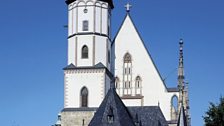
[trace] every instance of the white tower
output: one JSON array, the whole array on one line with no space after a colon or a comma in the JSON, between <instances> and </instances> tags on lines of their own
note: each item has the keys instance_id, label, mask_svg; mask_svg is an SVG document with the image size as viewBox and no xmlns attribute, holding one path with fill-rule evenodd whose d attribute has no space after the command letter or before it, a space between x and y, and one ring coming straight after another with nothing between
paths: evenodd
<instances>
[{"instance_id":1,"label":"white tower","mask_svg":"<svg viewBox=\"0 0 224 126\"><path fill-rule=\"evenodd\" d=\"M111 10L113 9L113 5L112 0L67 0L66 2L68 6L68 66L64 68L64 108L94 107L98 107L102 101L109 88L112 77L111 70L111 34L110 30L111 24Z\"/></svg>"}]
</instances>

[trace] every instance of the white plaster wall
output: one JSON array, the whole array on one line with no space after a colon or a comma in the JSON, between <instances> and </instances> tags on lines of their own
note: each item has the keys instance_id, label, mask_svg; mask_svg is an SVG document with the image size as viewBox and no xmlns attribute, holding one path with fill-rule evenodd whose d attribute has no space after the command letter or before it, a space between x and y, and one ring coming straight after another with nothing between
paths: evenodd
<instances>
[{"instance_id":1,"label":"white plaster wall","mask_svg":"<svg viewBox=\"0 0 224 126\"><path fill-rule=\"evenodd\" d=\"M95 32L103 34L108 34L108 23L110 19L108 19L108 4L109 3L100 1L94 0L79 0L72 3L68 6L68 34L69 36L74 34L82 32ZM89 30L87 31L83 31L82 26L84 20L88 20L89 22ZM86 13L84 13L84 9L86 9L89 11ZM95 23L95 27L94 25Z\"/></svg>"},{"instance_id":2,"label":"white plaster wall","mask_svg":"<svg viewBox=\"0 0 224 126\"><path fill-rule=\"evenodd\" d=\"M107 56L108 50L112 50L110 48L111 42L106 39L108 38L100 36L96 36L95 39L95 62L96 64L100 62L110 70L110 64L108 63Z\"/></svg>"},{"instance_id":3,"label":"white plaster wall","mask_svg":"<svg viewBox=\"0 0 224 126\"><path fill-rule=\"evenodd\" d=\"M102 28L101 33L104 34L108 34L108 30L107 32L108 28L108 13L107 4L103 4L102 7L103 7L102 10Z\"/></svg>"},{"instance_id":4,"label":"white plaster wall","mask_svg":"<svg viewBox=\"0 0 224 126\"><path fill-rule=\"evenodd\" d=\"M73 70L65 71L65 89L64 108L69 108L80 107L80 92L82 88L82 87L86 86L88 90L88 107L98 107L102 101L104 97L105 79L105 70L101 69L102 70Z\"/></svg>"},{"instance_id":5,"label":"white plaster wall","mask_svg":"<svg viewBox=\"0 0 224 126\"><path fill-rule=\"evenodd\" d=\"M122 99L122 100L125 105L134 106L141 106L141 99Z\"/></svg>"},{"instance_id":6,"label":"white plaster wall","mask_svg":"<svg viewBox=\"0 0 224 126\"><path fill-rule=\"evenodd\" d=\"M68 36L72 35L72 31L73 27L72 29L73 25L72 27L73 23L73 4L70 4L68 7Z\"/></svg>"},{"instance_id":7,"label":"white plaster wall","mask_svg":"<svg viewBox=\"0 0 224 126\"><path fill-rule=\"evenodd\" d=\"M110 41L108 41L106 37L96 35L95 44L94 46L94 42L93 35L77 35L75 34L88 32L89 33L93 33L95 32L103 34L107 34L108 27L108 23L110 19L108 19L108 3L100 1L94 0L77 0L69 5L68 10L68 34L69 36L74 35L76 35L68 39L68 64L72 63L77 66L92 66L100 62L102 62L110 71L110 63L107 62L108 55L107 54L110 49ZM81 56L81 49L83 45L87 45L89 50L89 58L87 59L82 59ZM83 31L83 22L84 20L88 20L89 24L89 30L87 31ZM85 14L83 10L86 8L89 11Z\"/></svg>"},{"instance_id":8,"label":"white plaster wall","mask_svg":"<svg viewBox=\"0 0 224 126\"><path fill-rule=\"evenodd\" d=\"M81 35L77 36L77 52L76 50L77 54L77 66L92 66L93 64L93 36L91 35ZM81 52L82 48L85 44L88 48L88 58L84 59L81 56Z\"/></svg>"},{"instance_id":9,"label":"white plaster wall","mask_svg":"<svg viewBox=\"0 0 224 126\"><path fill-rule=\"evenodd\" d=\"M75 60L76 55L75 57L76 53L76 50L75 52L76 48L76 37L71 37L73 38L69 38L68 41L68 62L67 60L68 64L68 65L72 63L75 65L77 64L75 62L76 58Z\"/></svg>"},{"instance_id":10,"label":"white plaster wall","mask_svg":"<svg viewBox=\"0 0 224 126\"><path fill-rule=\"evenodd\" d=\"M101 9L102 11L101 7L101 3L99 2L97 2L96 5L95 12L96 10L95 21L95 32L100 33L101 29L100 31L101 27Z\"/></svg>"},{"instance_id":11,"label":"white plaster wall","mask_svg":"<svg viewBox=\"0 0 224 126\"><path fill-rule=\"evenodd\" d=\"M123 86L123 58L125 54L125 53L129 52L131 54L132 58L132 86L134 86L136 77L139 76L142 78L142 95L144 96L143 105L146 106L157 106L159 102L159 104L163 113L167 120L171 119L170 118L170 101L173 94L172 93L168 93L166 88L159 75L154 65L152 60L148 54L147 51L144 46L142 41L134 27L129 16L127 16L123 25L119 33L116 38L115 43L115 76L119 76L121 86ZM126 102L125 101L126 105L133 106L138 105L137 102Z\"/></svg>"}]
</instances>

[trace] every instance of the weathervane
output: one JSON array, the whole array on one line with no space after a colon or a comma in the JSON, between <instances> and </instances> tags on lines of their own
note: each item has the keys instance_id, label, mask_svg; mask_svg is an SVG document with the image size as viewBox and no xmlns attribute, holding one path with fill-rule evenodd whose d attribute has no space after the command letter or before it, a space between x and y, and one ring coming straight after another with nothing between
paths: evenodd
<instances>
[{"instance_id":1,"label":"weathervane","mask_svg":"<svg viewBox=\"0 0 224 126\"><path fill-rule=\"evenodd\" d=\"M127 12L129 12L131 7L132 7L132 5L128 3L125 5L125 7Z\"/></svg>"}]
</instances>

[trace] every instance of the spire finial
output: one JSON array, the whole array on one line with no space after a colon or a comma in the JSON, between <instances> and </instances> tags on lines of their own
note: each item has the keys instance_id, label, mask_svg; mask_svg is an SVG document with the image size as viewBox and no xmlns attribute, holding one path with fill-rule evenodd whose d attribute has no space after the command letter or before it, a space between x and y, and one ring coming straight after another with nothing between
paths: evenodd
<instances>
[{"instance_id":1,"label":"spire finial","mask_svg":"<svg viewBox=\"0 0 224 126\"><path fill-rule=\"evenodd\" d=\"M179 44L180 48L179 46L179 60L178 73L178 79L183 82L182 83L183 85L184 73L184 68L183 63L184 65L183 60L183 39L180 39Z\"/></svg>"},{"instance_id":2,"label":"spire finial","mask_svg":"<svg viewBox=\"0 0 224 126\"><path fill-rule=\"evenodd\" d=\"M127 3L125 6L127 12L130 12L130 8L133 6L131 4Z\"/></svg>"}]
</instances>

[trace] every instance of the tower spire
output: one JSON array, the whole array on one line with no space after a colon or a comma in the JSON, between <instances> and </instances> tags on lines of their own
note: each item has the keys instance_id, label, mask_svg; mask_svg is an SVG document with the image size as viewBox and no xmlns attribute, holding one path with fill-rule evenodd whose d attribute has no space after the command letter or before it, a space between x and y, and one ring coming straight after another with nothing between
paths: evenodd
<instances>
[{"instance_id":1,"label":"tower spire","mask_svg":"<svg viewBox=\"0 0 224 126\"><path fill-rule=\"evenodd\" d=\"M183 86L183 82L185 77L184 76L184 66L183 59L184 61L183 56L183 46L184 42L183 44L183 39L180 39L179 46L179 59L178 74L178 78L179 84L178 82L179 86Z\"/></svg>"},{"instance_id":2,"label":"tower spire","mask_svg":"<svg viewBox=\"0 0 224 126\"><path fill-rule=\"evenodd\" d=\"M184 77L185 79L184 74L184 70L183 55L183 39L180 39L179 44L179 58L178 73L178 86L180 94L180 96L179 100L180 98L179 102L180 104L183 103L183 98L184 84Z\"/></svg>"},{"instance_id":3,"label":"tower spire","mask_svg":"<svg viewBox=\"0 0 224 126\"><path fill-rule=\"evenodd\" d=\"M179 96L179 107L180 109L184 109L184 110L186 114L187 126L190 126L190 122L189 107L188 89L188 82L187 84L183 81L185 80L184 69L184 65L183 48L183 43L184 45L183 39L180 39L179 44L179 57L178 74L178 80ZM180 113L181 115L181 110Z\"/></svg>"}]
</instances>

